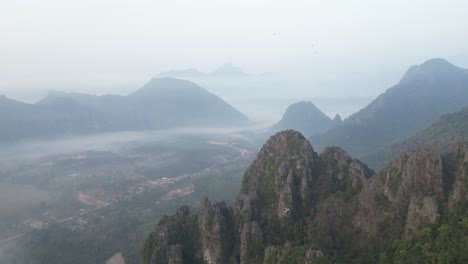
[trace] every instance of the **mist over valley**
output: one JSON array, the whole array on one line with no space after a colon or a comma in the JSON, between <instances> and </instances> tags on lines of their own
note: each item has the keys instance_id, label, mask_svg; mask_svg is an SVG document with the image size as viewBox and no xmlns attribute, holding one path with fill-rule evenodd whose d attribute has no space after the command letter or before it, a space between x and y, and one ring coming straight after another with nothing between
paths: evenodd
<instances>
[{"instance_id":1,"label":"mist over valley","mask_svg":"<svg viewBox=\"0 0 468 264\"><path fill-rule=\"evenodd\" d=\"M27 0L0 2L0 248L0 264L305 264L328 263L468 263L468 16L468 2L454 0L336 1L305 0L283 1L252 0L224 1L182 1L112 0L92 1Z\"/></svg>"}]
</instances>

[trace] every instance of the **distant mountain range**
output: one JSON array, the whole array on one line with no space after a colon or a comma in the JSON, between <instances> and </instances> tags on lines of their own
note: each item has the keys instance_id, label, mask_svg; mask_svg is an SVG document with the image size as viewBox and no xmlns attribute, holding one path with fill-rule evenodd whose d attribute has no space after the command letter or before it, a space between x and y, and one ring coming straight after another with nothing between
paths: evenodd
<instances>
[{"instance_id":1,"label":"distant mountain range","mask_svg":"<svg viewBox=\"0 0 468 264\"><path fill-rule=\"evenodd\" d=\"M213 77L241 77L256 76L245 72L241 67L237 66L230 62L228 62L215 69L213 72L207 73L202 72L197 69L193 68L176 70L171 70L160 73L156 76L161 77L188 78ZM264 76L269 77L275 75L275 73L269 72L265 72L257 76Z\"/></svg>"},{"instance_id":2,"label":"distant mountain range","mask_svg":"<svg viewBox=\"0 0 468 264\"><path fill-rule=\"evenodd\" d=\"M247 118L240 112L220 98L197 85L188 81L170 78L154 78L142 88L126 96L109 95L99 96L85 94L50 92L46 97L36 104L28 104L15 101L4 97L0 97L0 142L14 141L19 139L41 137L53 137L63 135L130 130L142 130L161 129L181 127L217 127L241 125L248 123Z\"/></svg>"},{"instance_id":3,"label":"distant mountain range","mask_svg":"<svg viewBox=\"0 0 468 264\"><path fill-rule=\"evenodd\" d=\"M344 121L342 125L328 131L321 135L312 136L310 140L318 150L322 150L327 146L340 146L355 156L359 157L393 142L407 138L427 126L441 115L459 110L468 105L468 70L457 67L442 59L431 59L422 64L411 67L397 85L390 88L366 107Z\"/></svg>"},{"instance_id":4,"label":"distant mountain range","mask_svg":"<svg viewBox=\"0 0 468 264\"><path fill-rule=\"evenodd\" d=\"M289 106L286 111L282 118L273 128L276 131L291 129L299 131L304 134L311 135L320 134L330 129L340 125L342 122L341 117L337 114L333 120L332 120L319 109L311 102L302 101Z\"/></svg>"}]
</instances>

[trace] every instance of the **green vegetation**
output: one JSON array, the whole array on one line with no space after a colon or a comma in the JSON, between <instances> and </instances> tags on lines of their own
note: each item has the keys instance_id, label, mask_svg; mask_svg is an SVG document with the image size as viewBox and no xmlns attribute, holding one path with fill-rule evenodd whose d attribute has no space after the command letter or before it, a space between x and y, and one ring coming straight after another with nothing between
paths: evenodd
<instances>
[{"instance_id":1,"label":"green vegetation","mask_svg":"<svg viewBox=\"0 0 468 264\"><path fill-rule=\"evenodd\" d=\"M195 259L194 257L201 246L196 243L199 239L198 224L198 216L194 214L189 215L177 214L176 215L163 217L159 223L157 229L161 229L160 232L164 232L163 230L168 229L172 231L163 239L159 239L152 234L145 244L141 253L142 257L142 263L149 263L153 255L162 263L168 263L171 258L171 250L166 250L166 242L171 246L183 245L182 252L182 259L183 263L193 263L191 264L204 263L199 259ZM165 241L166 237L168 241Z\"/></svg>"},{"instance_id":2,"label":"green vegetation","mask_svg":"<svg viewBox=\"0 0 468 264\"><path fill-rule=\"evenodd\" d=\"M384 252L379 255L377 263L381 264L398 263L439 263L443 264L456 263L468 263L468 217L465 217L454 223L443 223L431 226L426 226L422 228L419 236L409 241L395 240L390 249Z\"/></svg>"}]
</instances>

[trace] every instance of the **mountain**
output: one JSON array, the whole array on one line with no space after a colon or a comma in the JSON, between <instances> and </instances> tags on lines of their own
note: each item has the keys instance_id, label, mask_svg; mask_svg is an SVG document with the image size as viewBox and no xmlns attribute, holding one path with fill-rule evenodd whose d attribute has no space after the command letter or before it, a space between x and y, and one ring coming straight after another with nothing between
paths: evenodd
<instances>
[{"instance_id":1,"label":"mountain","mask_svg":"<svg viewBox=\"0 0 468 264\"><path fill-rule=\"evenodd\" d=\"M28 104L12 100L2 96L0 98L0 142L7 142L21 139L37 137L46 137L79 133L82 134L96 132L100 130L103 119L98 113L79 104L72 100L65 98L57 98L51 101L47 104Z\"/></svg>"},{"instance_id":2,"label":"mountain","mask_svg":"<svg viewBox=\"0 0 468 264\"><path fill-rule=\"evenodd\" d=\"M381 168L388 162L404 152L417 149L425 145L430 145L440 152L446 152L453 146L463 142L468 142L468 107L467 107L458 112L443 115L430 125L414 135L406 139L383 147L368 154L362 156L361 159L376 169Z\"/></svg>"},{"instance_id":3,"label":"mountain","mask_svg":"<svg viewBox=\"0 0 468 264\"><path fill-rule=\"evenodd\" d=\"M289 106L286 111L282 118L273 128L277 131L288 129L291 129L299 131L306 135L320 134L328 130L341 124L341 118L338 114L333 120L327 116L311 102L302 101Z\"/></svg>"},{"instance_id":4,"label":"mountain","mask_svg":"<svg viewBox=\"0 0 468 264\"><path fill-rule=\"evenodd\" d=\"M415 241L427 241L427 228L445 222L438 230L451 230L458 238L441 247L434 245L441 250L433 253L428 247L417 262L423 262L431 253L458 260L468 257L468 253L462 249L466 243L465 239L468 234L468 216L468 144L461 144L449 154L442 156L432 148L425 148L404 154L393 161L384 169L376 174L361 162L350 157L343 149L336 147L327 148L318 156L308 141L298 132L289 130L277 133L269 139L245 173L240 192L234 205L228 207L224 202L212 203L202 198L199 214L192 214L187 206L183 206L172 216L165 216L147 240L142 252L144 263L306 263L367 263L387 260L395 245ZM399 251L399 257L413 257ZM464 229L448 228L460 224Z\"/></svg>"},{"instance_id":5,"label":"mountain","mask_svg":"<svg viewBox=\"0 0 468 264\"><path fill-rule=\"evenodd\" d=\"M73 99L79 103L97 111L103 115L106 119L106 125L112 130L165 129L186 126L194 126L198 127L209 126L215 127L241 125L247 123L247 118L241 113L220 98L192 82L173 78L153 78L140 89L126 96L120 96L110 95L98 96L79 94L67 94L59 96ZM47 101L46 97L42 102Z\"/></svg>"},{"instance_id":6,"label":"mountain","mask_svg":"<svg viewBox=\"0 0 468 264\"><path fill-rule=\"evenodd\" d=\"M132 130L164 129L182 127L223 127L247 124L248 120L245 116L220 98L201 87L189 81L169 78L155 78L150 81L142 88L126 96L108 95L100 96L72 93L50 92L46 97L36 104L27 104L14 101L4 97L0 98L0 142L7 142L27 138L52 137L66 135Z\"/></svg>"},{"instance_id":7,"label":"mountain","mask_svg":"<svg viewBox=\"0 0 468 264\"><path fill-rule=\"evenodd\" d=\"M388 144L405 138L415 133L428 125L441 115L459 110L468 105L468 70L457 67L442 59L431 59L420 65L414 66L409 69L397 85L390 88L366 107L350 117L340 126L330 130L322 135L310 138L311 142L320 150L332 145L340 146L352 154L359 157L371 151Z\"/></svg>"},{"instance_id":8,"label":"mountain","mask_svg":"<svg viewBox=\"0 0 468 264\"><path fill-rule=\"evenodd\" d=\"M340 115L338 114L336 114L332 121L333 121L334 125L334 126L338 126L341 125L341 124L343 121Z\"/></svg>"},{"instance_id":9,"label":"mountain","mask_svg":"<svg viewBox=\"0 0 468 264\"><path fill-rule=\"evenodd\" d=\"M212 126L216 127L240 125L246 124L248 120L244 115L220 98L192 82L183 80L167 78L161 79L153 79L142 88L128 96L128 101L135 106L140 117L144 118L149 124L151 128L161 128L187 126Z\"/></svg>"},{"instance_id":10,"label":"mountain","mask_svg":"<svg viewBox=\"0 0 468 264\"><path fill-rule=\"evenodd\" d=\"M243 76L247 75L240 67L236 66L230 62L228 62L222 65L211 73L212 76Z\"/></svg>"}]
</instances>

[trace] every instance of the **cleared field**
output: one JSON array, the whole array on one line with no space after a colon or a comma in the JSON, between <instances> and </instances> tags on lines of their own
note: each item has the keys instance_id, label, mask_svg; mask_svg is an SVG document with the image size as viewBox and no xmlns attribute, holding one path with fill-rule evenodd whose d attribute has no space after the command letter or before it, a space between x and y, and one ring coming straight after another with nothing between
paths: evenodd
<instances>
[{"instance_id":1,"label":"cleared field","mask_svg":"<svg viewBox=\"0 0 468 264\"><path fill-rule=\"evenodd\" d=\"M50 194L47 192L36 188L31 186L12 184L0 183L0 216L4 216L14 214L25 210L31 208L35 207L39 207L42 203L50 201Z\"/></svg>"}]
</instances>

